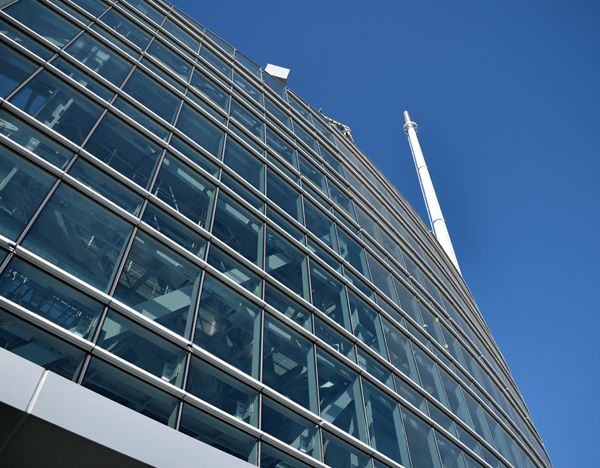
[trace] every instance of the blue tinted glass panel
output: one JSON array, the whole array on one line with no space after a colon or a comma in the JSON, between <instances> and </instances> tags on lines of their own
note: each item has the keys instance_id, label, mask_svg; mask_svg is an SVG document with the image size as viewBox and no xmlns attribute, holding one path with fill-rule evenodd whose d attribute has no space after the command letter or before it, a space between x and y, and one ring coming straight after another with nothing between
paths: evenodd
<instances>
[{"instance_id":1,"label":"blue tinted glass panel","mask_svg":"<svg viewBox=\"0 0 600 468\"><path fill-rule=\"evenodd\" d=\"M231 78L232 70L231 66L226 64L219 58L213 53L204 46L200 49L200 56L219 71L229 78Z\"/></svg>"},{"instance_id":2,"label":"blue tinted glass panel","mask_svg":"<svg viewBox=\"0 0 600 468\"><path fill-rule=\"evenodd\" d=\"M179 107L180 99L160 85L146 74L138 69L136 69L128 80L123 89L127 93L149 109L170 123L172 122Z\"/></svg>"},{"instance_id":3,"label":"blue tinted glass panel","mask_svg":"<svg viewBox=\"0 0 600 468\"><path fill-rule=\"evenodd\" d=\"M154 240L144 233L138 233L133 244L118 283L114 296L150 319L181 335L189 337L191 330L191 316L193 312L196 294L198 292L201 270L186 259Z\"/></svg>"},{"instance_id":4,"label":"blue tinted glass panel","mask_svg":"<svg viewBox=\"0 0 600 468\"><path fill-rule=\"evenodd\" d=\"M238 293L211 276L207 275L204 282L200 303L199 315L194 342L215 355L248 374L258 376L258 340L260 328L260 315L258 307Z\"/></svg>"},{"instance_id":5,"label":"blue tinted glass panel","mask_svg":"<svg viewBox=\"0 0 600 468\"><path fill-rule=\"evenodd\" d=\"M419 383L419 377L418 377L410 343L405 334L401 332L385 319L383 319L383 327L389 353L389 361L398 369L413 380Z\"/></svg>"},{"instance_id":6,"label":"blue tinted glass panel","mask_svg":"<svg viewBox=\"0 0 600 468\"><path fill-rule=\"evenodd\" d=\"M347 329L350 329L350 324L347 307L346 294L343 285L337 280L323 269L316 266L314 262L311 262L311 277L312 299L313 305L327 315L337 323Z\"/></svg>"},{"instance_id":7,"label":"blue tinted glass panel","mask_svg":"<svg viewBox=\"0 0 600 468\"><path fill-rule=\"evenodd\" d=\"M22 0L3 10L18 20L58 47L63 46L78 33L78 28L35 0Z\"/></svg>"},{"instance_id":8,"label":"blue tinted glass panel","mask_svg":"<svg viewBox=\"0 0 600 468\"><path fill-rule=\"evenodd\" d=\"M410 455L412 460L419 460L419 466L425 468L439 468L440 464L439 455L438 455L433 433L432 428L425 423L419 418L408 411L403 411L405 427Z\"/></svg>"},{"instance_id":9,"label":"blue tinted glass panel","mask_svg":"<svg viewBox=\"0 0 600 468\"><path fill-rule=\"evenodd\" d=\"M297 154L295 149L288 143L283 139L277 135L269 128L267 128L267 132L266 139L267 145L290 164L295 167L297 167Z\"/></svg>"},{"instance_id":10,"label":"blue tinted glass panel","mask_svg":"<svg viewBox=\"0 0 600 468\"><path fill-rule=\"evenodd\" d=\"M311 323L311 312L306 308L278 289L267 282L265 290L265 301L280 312L311 331L312 328Z\"/></svg>"},{"instance_id":11,"label":"blue tinted glass panel","mask_svg":"<svg viewBox=\"0 0 600 468\"><path fill-rule=\"evenodd\" d=\"M262 199L252 192L242 183L227 172L223 171L221 177L221 182L232 190L244 200L252 206L258 210L262 212L263 210L264 203Z\"/></svg>"},{"instance_id":12,"label":"blue tinted glass panel","mask_svg":"<svg viewBox=\"0 0 600 468\"><path fill-rule=\"evenodd\" d=\"M27 224L53 184L55 179L43 171L3 146L0 146L0 234L11 239L15 240Z\"/></svg>"},{"instance_id":13,"label":"blue tinted glass panel","mask_svg":"<svg viewBox=\"0 0 600 468\"><path fill-rule=\"evenodd\" d=\"M306 255L296 248L288 241L271 229L268 229L266 238L265 271L297 294L308 300L308 282L307 259Z\"/></svg>"},{"instance_id":14,"label":"blue tinted glass panel","mask_svg":"<svg viewBox=\"0 0 600 468\"><path fill-rule=\"evenodd\" d=\"M370 306L353 293L349 292L349 302L354 334L365 344L370 347L382 356L386 356L385 344L382 331L379 314Z\"/></svg>"},{"instance_id":15,"label":"blue tinted glass panel","mask_svg":"<svg viewBox=\"0 0 600 468\"><path fill-rule=\"evenodd\" d=\"M229 97L226 91L225 91L210 79L200 70L196 69L192 77L190 84L203 95L207 97L221 108L226 111Z\"/></svg>"},{"instance_id":16,"label":"blue tinted glass panel","mask_svg":"<svg viewBox=\"0 0 600 468\"><path fill-rule=\"evenodd\" d=\"M274 448L263 442L261 444L261 451L260 464L261 468L304 468L307 466L305 462L302 462L294 458L289 455Z\"/></svg>"},{"instance_id":17,"label":"blue tinted glass panel","mask_svg":"<svg viewBox=\"0 0 600 468\"><path fill-rule=\"evenodd\" d=\"M73 65L62 58L57 58L52 61L52 65L92 92L106 101L110 101L114 94L96 80L86 73L77 68Z\"/></svg>"},{"instance_id":18,"label":"blue tinted glass panel","mask_svg":"<svg viewBox=\"0 0 600 468\"><path fill-rule=\"evenodd\" d=\"M106 8L106 4L99 0L72 0L72 2L79 6L94 16L99 16Z\"/></svg>"},{"instance_id":19,"label":"blue tinted glass panel","mask_svg":"<svg viewBox=\"0 0 600 468\"><path fill-rule=\"evenodd\" d=\"M311 202L305 199L304 204L305 224L307 229L327 245L334 250L336 250L337 242L335 224L333 220L327 216Z\"/></svg>"},{"instance_id":20,"label":"blue tinted glass panel","mask_svg":"<svg viewBox=\"0 0 600 468\"><path fill-rule=\"evenodd\" d=\"M108 113L97 126L84 148L104 162L143 187L147 187L148 184L157 164L161 148L145 136L135 130L113 115Z\"/></svg>"},{"instance_id":21,"label":"blue tinted glass panel","mask_svg":"<svg viewBox=\"0 0 600 468\"><path fill-rule=\"evenodd\" d=\"M187 404L184 404L179 430L184 433L218 449L246 461L256 464L256 448L257 440L253 437L197 409Z\"/></svg>"},{"instance_id":22,"label":"blue tinted glass panel","mask_svg":"<svg viewBox=\"0 0 600 468\"><path fill-rule=\"evenodd\" d=\"M114 9L109 11L100 18L102 22L103 22L126 38L141 49L144 49L150 40L150 35L143 31L115 10Z\"/></svg>"},{"instance_id":23,"label":"blue tinted glass panel","mask_svg":"<svg viewBox=\"0 0 600 468\"><path fill-rule=\"evenodd\" d=\"M338 229L339 251L340 255L362 274L369 279L369 276L364 249L342 229Z\"/></svg>"},{"instance_id":24,"label":"blue tinted glass panel","mask_svg":"<svg viewBox=\"0 0 600 468\"><path fill-rule=\"evenodd\" d=\"M173 136L169 143L171 147L177 150L211 175L217 176L219 172L219 166L212 161L206 156L194 148L177 136Z\"/></svg>"},{"instance_id":25,"label":"blue tinted glass panel","mask_svg":"<svg viewBox=\"0 0 600 468\"><path fill-rule=\"evenodd\" d=\"M250 424L257 425L258 418L257 397L257 391L228 375L202 360L192 357L186 384L186 390L192 394L228 413Z\"/></svg>"},{"instance_id":26,"label":"blue tinted glass panel","mask_svg":"<svg viewBox=\"0 0 600 468\"><path fill-rule=\"evenodd\" d=\"M85 138L102 112L99 106L50 74L45 71L38 75L23 88L11 99L12 103L42 123L53 129L75 143L80 144Z\"/></svg>"},{"instance_id":27,"label":"blue tinted glass panel","mask_svg":"<svg viewBox=\"0 0 600 468\"><path fill-rule=\"evenodd\" d=\"M323 431L323 441L324 463L333 468L365 468L370 467L370 458L364 453L353 447L349 444L334 436L326 431Z\"/></svg>"},{"instance_id":28,"label":"blue tinted glass panel","mask_svg":"<svg viewBox=\"0 0 600 468\"><path fill-rule=\"evenodd\" d=\"M236 101L232 101L230 111L230 115L238 122L254 135L262 141L264 140L264 123L260 119Z\"/></svg>"},{"instance_id":29,"label":"blue tinted glass panel","mask_svg":"<svg viewBox=\"0 0 600 468\"><path fill-rule=\"evenodd\" d=\"M263 162L258 159L231 138L228 138L224 154L224 162L239 175L259 191L264 191L264 170L265 166Z\"/></svg>"},{"instance_id":30,"label":"blue tinted glass panel","mask_svg":"<svg viewBox=\"0 0 600 468\"><path fill-rule=\"evenodd\" d=\"M127 4L137 10L137 11L156 23L160 25L164 17L164 15L145 1L143 0L128 0Z\"/></svg>"},{"instance_id":31,"label":"blue tinted glass panel","mask_svg":"<svg viewBox=\"0 0 600 468\"><path fill-rule=\"evenodd\" d=\"M195 52L197 52L200 46L200 42L169 19L167 19L163 25L166 31L170 32L172 34L183 43Z\"/></svg>"},{"instance_id":32,"label":"blue tinted glass panel","mask_svg":"<svg viewBox=\"0 0 600 468\"><path fill-rule=\"evenodd\" d=\"M27 78L37 67L37 66L16 52L10 49L0 42L0 97L5 97L19 84Z\"/></svg>"},{"instance_id":33,"label":"blue tinted glass panel","mask_svg":"<svg viewBox=\"0 0 600 468\"><path fill-rule=\"evenodd\" d=\"M268 198L292 217L302 223L302 203L300 193L296 190L273 171L269 169L267 184Z\"/></svg>"},{"instance_id":34,"label":"blue tinted glass panel","mask_svg":"<svg viewBox=\"0 0 600 468\"><path fill-rule=\"evenodd\" d=\"M63 183L53 195L23 241L23 245L52 263L59 266L75 276L102 290L106 290L111 283L131 229L130 225L107 210Z\"/></svg>"},{"instance_id":35,"label":"blue tinted glass panel","mask_svg":"<svg viewBox=\"0 0 600 468\"><path fill-rule=\"evenodd\" d=\"M0 277L0 294L14 302L72 332L90 340L94 333L103 306L99 303L69 286L18 258L13 258Z\"/></svg>"},{"instance_id":36,"label":"blue tinted glass panel","mask_svg":"<svg viewBox=\"0 0 600 468\"><path fill-rule=\"evenodd\" d=\"M321 339L335 350L353 361L356 361L356 357L354 352L354 348L352 342L337 331L323 320L319 318L315 317L315 334Z\"/></svg>"},{"instance_id":37,"label":"blue tinted glass panel","mask_svg":"<svg viewBox=\"0 0 600 468\"><path fill-rule=\"evenodd\" d=\"M68 173L81 182L127 211L135 215L139 214L143 200L142 197L126 187L122 184L81 158L78 158L68 171Z\"/></svg>"},{"instance_id":38,"label":"blue tinted glass panel","mask_svg":"<svg viewBox=\"0 0 600 468\"><path fill-rule=\"evenodd\" d=\"M394 380L390 371L380 363L368 354L363 349L358 349L358 363L361 368L366 371L378 380L387 386L392 390L394 390Z\"/></svg>"},{"instance_id":39,"label":"blue tinted glass panel","mask_svg":"<svg viewBox=\"0 0 600 468\"><path fill-rule=\"evenodd\" d=\"M97 345L168 382L178 386L182 384L185 351L171 343L130 320L113 311L109 310L101 329Z\"/></svg>"},{"instance_id":40,"label":"blue tinted glass panel","mask_svg":"<svg viewBox=\"0 0 600 468\"><path fill-rule=\"evenodd\" d=\"M298 334L269 316L265 316L263 362L263 382L307 409L316 410L316 397L315 392L316 386L313 351L311 343Z\"/></svg>"},{"instance_id":41,"label":"blue tinted glass panel","mask_svg":"<svg viewBox=\"0 0 600 468\"><path fill-rule=\"evenodd\" d=\"M260 276L234 259L216 246L212 245L209 250L208 263L229 278L255 295L260 296L262 288L262 281Z\"/></svg>"},{"instance_id":42,"label":"blue tinted glass panel","mask_svg":"<svg viewBox=\"0 0 600 468\"><path fill-rule=\"evenodd\" d=\"M96 358L92 358L85 374L82 385L104 396L159 422L174 427L178 403L175 398L140 380Z\"/></svg>"},{"instance_id":43,"label":"blue tinted glass panel","mask_svg":"<svg viewBox=\"0 0 600 468\"><path fill-rule=\"evenodd\" d=\"M215 189L213 184L184 164L171 156L165 156L152 192L189 219L205 227L208 221Z\"/></svg>"},{"instance_id":44,"label":"blue tinted glass panel","mask_svg":"<svg viewBox=\"0 0 600 468\"><path fill-rule=\"evenodd\" d=\"M10 38L27 49L46 60L47 60L54 54L49 49L27 35L14 27L4 20L0 18L0 34Z\"/></svg>"},{"instance_id":45,"label":"blue tinted glass panel","mask_svg":"<svg viewBox=\"0 0 600 468\"><path fill-rule=\"evenodd\" d=\"M84 352L62 340L57 338L0 308L0 347L12 352L68 379L72 380L77 377L85 356Z\"/></svg>"},{"instance_id":46,"label":"blue tinted glass panel","mask_svg":"<svg viewBox=\"0 0 600 468\"><path fill-rule=\"evenodd\" d=\"M220 156L224 137L224 132L208 121L208 119L192 109L189 105L184 104L179 115L176 127L205 149L210 153L218 157Z\"/></svg>"},{"instance_id":47,"label":"blue tinted glass panel","mask_svg":"<svg viewBox=\"0 0 600 468\"><path fill-rule=\"evenodd\" d=\"M157 40L154 40L146 52L151 55L186 82L189 78L193 67L186 61L176 54L166 46Z\"/></svg>"},{"instance_id":48,"label":"blue tinted glass panel","mask_svg":"<svg viewBox=\"0 0 600 468\"><path fill-rule=\"evenodd\" d=\"M244 78L236 71L234 71L234 77L233 79L235 84L236 84L244 91L254 100L261 105L263 104L263 96L261 92Z\"/></svg>"}]
</instances>

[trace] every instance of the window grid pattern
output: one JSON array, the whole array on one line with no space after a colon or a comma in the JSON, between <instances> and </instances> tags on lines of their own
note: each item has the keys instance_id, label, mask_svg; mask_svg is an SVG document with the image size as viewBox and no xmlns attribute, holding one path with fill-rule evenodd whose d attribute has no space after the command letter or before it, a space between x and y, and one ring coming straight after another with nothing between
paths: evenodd
<instances>
[{"instance_id":1,"label":"window grid pattern","mask_svg":"<svg viewBox=\"0 0 600 468\"><path fill-rule=\"evenodd\" d=\"M66 270L97 289L79 285L89 294L113 294L122 315L140 323L145 334L158 333L179 345L197 335L204 291L200 286L209 273L249 296L249 300L319 346L335 352L340 349L313 333L313 324L303 329L297 320L261 300L264 283L273 284L344 338L353 342L359 354L347 364L406 409L402 385L428 402L420 417L444 433L435 440L460 440L460 430L479 440L473 452L487 461L497 459L513 465L547 463L542 448L516 411L526 412L515 389L510 390L512 405L494 380L507 387L505 375L471 327L425 272L409 249L398 241L412 236L376 227L389 212L373 194L386 188L369 170L365 193L353 193L348 179L362 163L312 110L286 90L273 93L268 83L258 82L249 61L232 61L214 35L189 27L164 4L145 2L34 2L23 0L3 9L0 18L18 32L3 31L2 43L22 52L17 60L30 70L25 76L2 76L10 88L3 98L3 149L14 161L32 160L22 172L42 171L53 185L41 200L30 201L33 214L17 235L9 235L16 257L28 259L32 252L57 265L59 253L42 251L35 232L50 226L51 213L79 212L79 207L65 207L61 192L74 189L82 206L93 205L115 225L96 239L91 226L75 225L81 239L97 249L113 248L112 260L100 259L106 277L88 279L76 264ZM96 357L120 356L112 347L97 344L100 334L135 333L104 308L93 339L82 346ZM317 265L338 283L338 313L346 319L333 321L326 304L315 297L316 278L307 265ZM148 276L149 269L134 258L136 242L150 242L149 235L162 241L150 248L178 266L160 265L169 279ZM297 216L271 202L266 176L273 172L285 186L300 193ZM60 31L19 16L19 2L68 18ZM390 340L400 334L410 341L407 358L417 362L412 376L393 361ZM179 357L154 376L181 387L188 358ZM153 110L152 103L126 92L145 85L163 94L170 103ZM444 378L450 378L470 412L457 419ZM330 226L329 234L308 226L305 209L309 201L316 209L318 226ZM217 202L227 199L224 227L216 235ZM241 148L243 167L236 166L226 153L233 144ZM82 38L91 38L85 60L73 52ZM382 217L375 222L360 211L380 204ZM277 246L265 247L267 227L281 238ZM258 324L252 352L259 352L265 336ZM255 379L264 377L262 366L254 364L244 371ZM69 122L68 113L89 116L89 125ZM194 87L192 75L199 72L212 87ZM256 248L250 252L240 250L243 239L256 238ZM139 153L139 161L134 167L118 153ZM114 136L135 141L134 149L114 144ZM397 250L397 258L385 254L386 234ZM170 300L176 291L185 306L171 311ZM347 291L363 299L359 312L348 300ZM198 117L200 127L186 128L184 115ZM201 207L184 206L193 194L204 201ZM257 168L255 179L247 177L247 161ZM381 369L396 377L386 388ZM117 64L124 70L120 79L109 73ZM148 349L166 348L142 337ZM454 293L451 297L467 311L465 301ZM450 428L441 423L440 411L451 420ZM437 442L437 457L442 457L444 442ZM278 137L278 144L268 142L269 131ZM51 88L58 79L65 83L60 90ZM76 377L86 384L87 369ZM86 163L88 175L74 169ZM224 325L215 319L213 335ZM299 230L304 243L289 233ZM270 112L267 98L278 103ZM411 464L408 454L398 462ZM49 141L59 148L48 152ZM314 402L308 411L320 412ZM219 101L219 91L230 97ZM119 125L129 133L119 136ZM180 422L167 418L167 424L176 425ZM110 118L119 124L107 127ZM486 359L476 358L483 349ZM97 63L111 60L110 67ZM18 310L31 321L31 314ZM171 105L171 115L162 114ZM66 154L59 164L57 154Z\"/></svg>"}]
</instances>

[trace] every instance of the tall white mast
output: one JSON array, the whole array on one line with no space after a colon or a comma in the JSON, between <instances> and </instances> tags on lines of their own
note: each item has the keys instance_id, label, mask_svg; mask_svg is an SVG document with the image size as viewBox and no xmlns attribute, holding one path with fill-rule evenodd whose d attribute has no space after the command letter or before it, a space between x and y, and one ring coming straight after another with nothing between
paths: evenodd
<instances>
[{"instance_id":1,"label":"tall white mast","mask_svg":"<svg viewBox=\"0 0 600 468\"><path fill-rule=\"evenodd\" d=\"M440 206L433 185L416 133L418 128L417 124L411 121L408 111L403 112L405 123L403 128L408 137L409 143L417 171L420 184L433 232L442 247L460 274L461 272L459 266Z\"/></svg>"}]
</instances>

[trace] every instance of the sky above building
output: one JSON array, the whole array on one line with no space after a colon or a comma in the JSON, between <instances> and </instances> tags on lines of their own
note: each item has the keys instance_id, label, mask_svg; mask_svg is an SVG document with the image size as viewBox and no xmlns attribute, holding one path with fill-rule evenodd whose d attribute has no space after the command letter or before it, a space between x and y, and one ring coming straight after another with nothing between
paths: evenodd
<instances>
[{"instance_id":1,"label":"sky above building","mask_svg":"<svg viewBox=\"0 0 600 468\"><path fill-rule=\"evenodd\" d=\"M374 2L309 0L298 2L231 0L227 2L180 0L175 4L263 66L270 62L291 69L289 87L316 108L351 127L357 143L426 220L426 214L407 141L402 130L402 111L407 109L419 126L419 136L464 276L509 365L556 467L592 466L598 462L594 450L600 412L598 394L600 379L599 329L600 255L597 237L600 230L600 157L600 85L600 3L580 0L564 1L548 0L484 2L474 0L405 2L384 0Z\"/></svg>"}]
</instances>

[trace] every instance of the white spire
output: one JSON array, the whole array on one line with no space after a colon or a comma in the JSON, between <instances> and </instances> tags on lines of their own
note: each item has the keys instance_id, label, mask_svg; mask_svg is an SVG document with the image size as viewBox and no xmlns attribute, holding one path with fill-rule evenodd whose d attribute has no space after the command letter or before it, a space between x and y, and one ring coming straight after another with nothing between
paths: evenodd
<instances>
[{"instance_id":1,"label":"white spire","mask_svg":"<svg viewBox=\"0 0 600 468\"><path fill-rule=\"evenodd\" d=\"M416 133L418 128L417 124L411 121L408 111L403 112L405 123L403 128L408 137L409 142L418 175L419 180L426 206L433 232L438 241L456 268L459 273L461 273L448 231L442 213L433 185Z\"/></svg>"}]
</instances>

